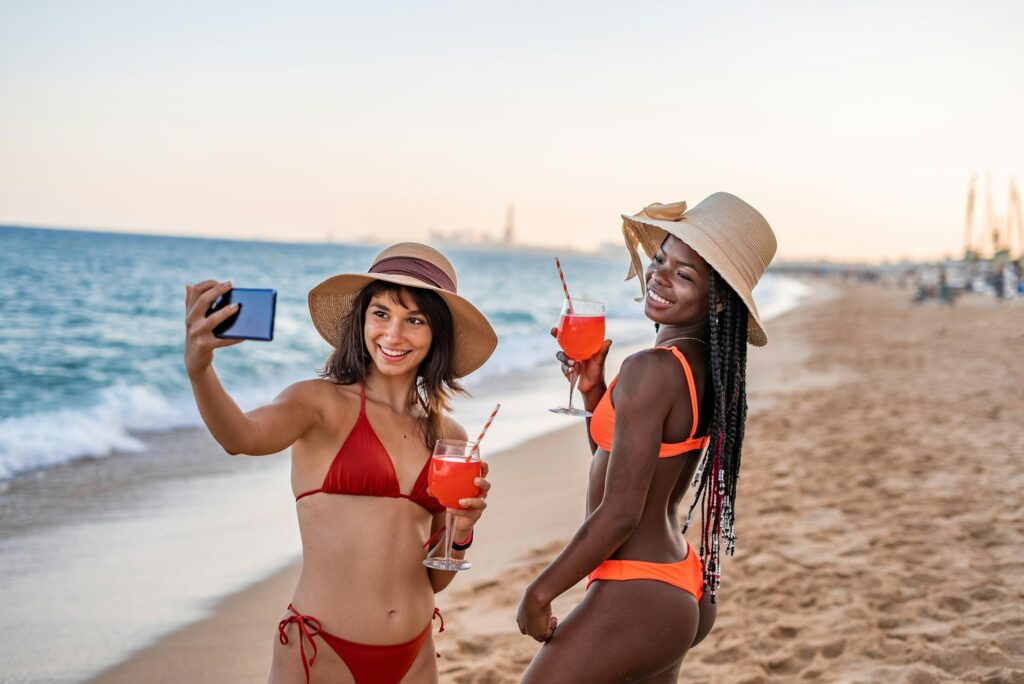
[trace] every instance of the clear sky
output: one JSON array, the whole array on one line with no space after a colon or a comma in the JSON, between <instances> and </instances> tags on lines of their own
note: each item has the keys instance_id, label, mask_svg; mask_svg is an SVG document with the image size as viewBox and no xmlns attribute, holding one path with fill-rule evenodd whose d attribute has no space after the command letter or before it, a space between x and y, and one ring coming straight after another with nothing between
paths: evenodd
<instances>
[{"instance_id":1,"label":"clear sky","mask_svg":"<svg viewBox=\"0 0 1024 684\"><path fill-rule=\"evenodd\" d=\"M939 256L961 251L969 174L992 172L995 212L1005 214L1009 179L1024 181L1024 2L602 2L289 2L0 0L0 222L284 240L425 239L429 229L501 228L507 203L515 204L518 235L524 243L589 245L620 239L620 212L635 212L650 202L697 201L718 189L736 193L762 211L778 234L781 256L862 259ZM982 193L976 222L985 217Z\"/></svg>"}]
</instances>

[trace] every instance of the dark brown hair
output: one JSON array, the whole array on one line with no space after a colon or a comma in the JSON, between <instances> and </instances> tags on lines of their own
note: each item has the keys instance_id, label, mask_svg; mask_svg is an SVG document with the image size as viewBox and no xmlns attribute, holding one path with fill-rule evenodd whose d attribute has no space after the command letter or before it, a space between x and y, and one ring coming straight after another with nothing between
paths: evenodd
<instances>
[{"instance_id":1,"label":"dark brown hair","mask_svg":"<svg viewBox=\"0 0 1024 684\"><path fill-rule=\"evenodd\" d=\"M387 293L408 309L407 297L411 297L416 307L425 317L432 333L431 347L426 357L417 370L417 378L409 401L422 409L422 432L426 447L432 450L437 439L445 438L444 413L450 410L450 398L455 394L467 394L453 374L454 340L454 325L450 310L442 298L434 292L418 288L409 288L382 281L373 281L357 293L351 311L347 314L334 350L319 375L342 385L365 383L371 361L364 339L364 328L366 313L373 297Z\"/></svg>"}]
</instances>

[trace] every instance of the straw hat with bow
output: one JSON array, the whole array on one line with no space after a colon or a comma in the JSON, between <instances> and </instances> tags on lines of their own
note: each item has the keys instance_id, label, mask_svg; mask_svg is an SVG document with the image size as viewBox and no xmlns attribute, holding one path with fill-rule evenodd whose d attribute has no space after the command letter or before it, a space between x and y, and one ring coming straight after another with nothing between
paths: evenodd
<instances>
[{"instance_id":1,"label":"straw hat with bow","mask_svg":"<svg viewBox=\"0 0 1024 684\"><path fill-rule=\"evenodd\" d=\"M757 210L736 196L722 191L711 195L689 210L685 202L651 204L635 215L623 215L623 234L632 260L627 280L639 275L642 293L646 296L646 284L643 277L643 268L637 247L641 248L652 259L667 236L672 235L684 242L704 259L740 297L748 311L748 343L763 347L768 340L752 296L753 288L766 270L776 251L777 245L775 236L766 220Z\"/></svg>"},{"instance_id":2,"label":"straw hat with bow","mask_svg":"<svg viewBox=\"0 0 1024 684\"><path fill-rule=\"evenodd\" d=\"M373 281L381 281L434 292L442 298L451 312L454 328L453 373L455 377L464 377L483 365L496 348L497 336L484 315L467 300L457 294L457 276L454 268L447 258L436 249L423 244L407 242L393 245L378 254L366 274L343 274L334 276L320 283L309 292L308 301L311 317L317 330L332 347L338 344L348 315L360 290Z\"/></svg>"}]
</instances>

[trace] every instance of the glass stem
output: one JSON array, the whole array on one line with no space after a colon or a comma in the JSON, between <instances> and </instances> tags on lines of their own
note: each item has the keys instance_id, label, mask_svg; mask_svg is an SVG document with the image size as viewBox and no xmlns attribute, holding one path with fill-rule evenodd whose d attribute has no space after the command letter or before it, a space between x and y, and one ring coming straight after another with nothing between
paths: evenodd
<instances>
[{"instance_id":1,"label":"glass stem","mask_svg":"<svg viewBox=\"0 0 1024 684\"><path fill-rule=\"evenodd\" d=\"M448 561L452 560L451 557L452 547L454 539L454 515L450 509L446 509L446 516L444 542L444 560Z\"/></svg>"},{"instance_id":2,"label":"glass stem","mask_svg":"<svg viewBox=\"0 0 1024 684\"><path fill-rule=\"evenodd\" d=\"M569 392L569 400L568 407L571 411L574 409L573 404L573 393L579 378L580 372L578 368L578 364L576 364L570 373L569 380L570 387Z\"/></svg>"}]
</instances>

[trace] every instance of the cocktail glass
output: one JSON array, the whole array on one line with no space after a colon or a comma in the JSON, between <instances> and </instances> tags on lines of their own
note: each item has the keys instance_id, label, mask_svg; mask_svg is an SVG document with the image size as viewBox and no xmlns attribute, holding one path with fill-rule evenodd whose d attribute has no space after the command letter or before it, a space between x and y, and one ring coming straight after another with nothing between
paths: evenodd
<instances>
[{"instance_id":1,"label":"cocktail glass","mask_svg":"<svg viewBox=\"0 0 1024 684\"><path fill-rule=\"evenodd\" d=\"M464 560L451 558L451 553L454 540L454 518L453 509L461 509L460 499L477 497L481 489L474 483L475 478L481 477L482 469L479 450L475 442L449 439L441 439L436 442L428 473L428 484L431 493L446 509L444 557L428 557L422 563L429 568L447 571L460 571L470 569L472 564Z\"/></svg>"},{"instance_id":2,"label":"cocktail glass","mask_svg":"<svg viewBox=\"0 0 1024 684\"><path fill-rule=\"evenodd\" d=\"M581 299L565 300L563 303L556 336L559 345L566 356L574 362L568 377L570 386L568 407L553 408L548 410L558 414L585 417L591 416L590 412L573 407L573 393L579 378L581 362L586 360L598 353L601 349L605 338L605 308L603 303Z\"/></svg>"}]
</instances>

